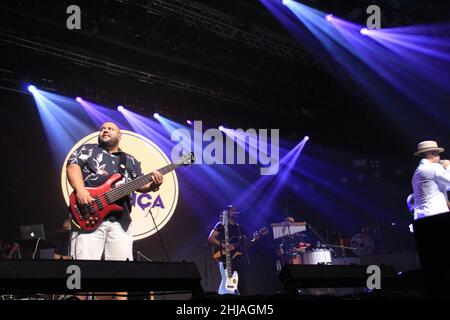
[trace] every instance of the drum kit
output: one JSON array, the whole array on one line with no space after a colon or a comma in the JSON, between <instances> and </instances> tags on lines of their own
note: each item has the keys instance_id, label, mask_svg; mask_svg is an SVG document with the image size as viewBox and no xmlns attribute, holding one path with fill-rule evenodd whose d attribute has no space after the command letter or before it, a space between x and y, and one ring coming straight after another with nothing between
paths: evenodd
<instances>
[{"instance_id":1,"label":"drum kit","mask_svg":"<svg viewBox=\"0 0 450 320\"><path fill-rule=\"evenodd\" d=\"M322 248L314 248L308 251L298 250L294 248L290 250L277 249L279 250L276 252L282 252L282 254L278 254L281 259L283 263L291 264L318 265L316 264L328 265L332 264L332 253L330 249Z\"/></svg>"},{"instance_id":2,"label":"drum kit","mask_svg":"<svg viewBox=\"0 0 450 320\"><path fill-rule=\"evenodd\" d=\"M303 255L303 264L310 264L314 265L319 264L325 264L327 265L332 264L332 259L331 250L322 248L316 248L306 252Z\"/></svg>"},{"instance_id":3,"label":"drum kit","mask_svg":"<svg viewBox=\"0 0 450 320\"><path fill-rule=\"evenodd\" d=\"M314 265L319 264L332 264L332 251L326 247L322 247L320 244L315 248L310 249L311 245L304 241L304 237L302 234L307 228L307 224L304 222L284 222L282 223L274 223L272 224L274 239L280 239L281 243L277 247L276 252L282 263L295 264L310 264Z\"/></svg>"},{"instance_id":4,"label":"drum kit","mask_svg":"<svg viewBox=\"0 0 450 320\"><path fill-rule=\"evenodd\" d=\"M358 256L365 256L373 254L375 247L374 241L373 240L369 235L364 233L359 233L361 234L356 234L351 238L350 243L350 247L351 247L354 254Z\"/></svg>"},{"instance_id":5,"label":"drum kit","mask_svg":"<svg viewBox=\"0 0 450 320\"><path fill-rule=\"evenodd\" d=\"M334 248L342 250L348 249L355 255L359 257L373 254L375 246L374 242L368 234L362 233L356 234L351 238L349 246L336 245L326 244L317 232L309 226L319 239L322 239L322 244L320 241L313 249L309 243L304 242L305 237L302 233L306 231L308 223L303 222L285 222L272 224L274 239L280 239L281 243L277 245L276 251L278 258L277 269L281 269L281 265L286 263L291 264L316 265L329 265L333 264L333 253L338 257L341 255Z\"/></svg>"}]
</instances>

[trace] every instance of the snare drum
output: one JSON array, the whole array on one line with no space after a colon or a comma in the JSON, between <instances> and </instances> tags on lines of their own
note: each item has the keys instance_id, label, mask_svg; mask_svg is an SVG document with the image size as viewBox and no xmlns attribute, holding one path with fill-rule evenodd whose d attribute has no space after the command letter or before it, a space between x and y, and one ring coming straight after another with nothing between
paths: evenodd
<instances>
[{"instance_id":1,"label":"snare drum","mask_svg":"<svg viewBox=\"0 0 450 320\"><path fill-rule=\"evenodd\" d=\"M331 251L327 249L313 249L313 250L303 253L303 264L315 265L318 264L332 264Z\"/></svg>"}]
</instances>

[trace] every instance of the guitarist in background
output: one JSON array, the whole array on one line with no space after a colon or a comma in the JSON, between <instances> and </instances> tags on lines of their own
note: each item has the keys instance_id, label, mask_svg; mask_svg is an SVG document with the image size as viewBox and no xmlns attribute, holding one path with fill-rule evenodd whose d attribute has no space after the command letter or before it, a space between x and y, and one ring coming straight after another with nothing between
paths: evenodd
<instances>
[{"instance_id":1,"label":"guitarist in background","mask_svg":"<svg viewBox=\"0 0 450 320\"><path fill-rule=\"evenodd\" d=\"M75 191L78 205L91 204L94 200L85 187L96 187L101 185L112 175L120 172L124 178L115 184L117 186L142 176L140 163L132 156L122 151L119 147L121 136L120 128L114 122L106 122L101 126L97 144L87 144L80 147L69 157L66 170L69 182ZM107 216L95 231L88 233L74 226L71 238L71 255L73 259L88 260L101 260L102 256L107 260L133 260L132 248L133 240L130 228L131 219L130 215L131 209L130 199L123 198L117 203L125 209L119 212L113 212ZM152 176L153 182L148 184L137 190L142 193L158 190L163 181L163 175L158 171L154 171Z\"/></svg>"},{"instance_id":2,"label":"guitarist in background","mask_svg":"<svg viewBox=\"0 0 450 320\"><path fill-rule=\"evenodd\" d=\"M239 277L238 288L240 295L247 295L247 272L248 258L244 242L245 240L245 233L243 228L236 221L239 213L234 205L230 205L227 207L229 220L228 235L230 244L228 245L233 257L232 262L232 269L238 273ZM208 240L211 244L217 248L224 248L224 241L225 237L224 226L220 220L211 231L209 235ZM236 255L234 254L238 251L240 254Z\"/></svg>"}]
</instances>

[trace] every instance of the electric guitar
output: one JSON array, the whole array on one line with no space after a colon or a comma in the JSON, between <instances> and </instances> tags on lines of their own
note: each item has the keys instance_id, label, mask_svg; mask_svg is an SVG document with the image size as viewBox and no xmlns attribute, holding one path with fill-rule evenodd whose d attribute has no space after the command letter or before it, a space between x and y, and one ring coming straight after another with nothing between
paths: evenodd
<instances>
[{"instance_id":1,"label":"electric guitar","mask_svg":"<svg viewBox=\"0 0 450 320\"><path fill-rule=\"evenodd\" d=\"M245 241L244 246L247 248L251 247L254 244L263 236L265 236L268 232L268 228L264 227L259 230L253 233L252 237L248 240ZM222 247L218 247L213 250L213 259L214 259L220 262L222 261L223 263L225 256L225 251ZM230 250L230 254L231 258L232 259L243 254L238 248L234 248L236 249ZM233 242L232 240L238 237L233 237L228 241Z\"/></svg>"},{"instance_id":2,"label":"electric guitar","mask_svg":"<svg viewBox=\"0 0 450 320\"><path fill-rule=\"evenodd\" d=\"M228 230L229 225L228 216L228 211L224 211L222 217L222 221L224 228L225 238L224 236L225 247L224 252L225 250L225 267L223 262L220 262L219 265L220 273L222 278L221 283L219 287L218 293L222 295L225 294L230 294L239 295L238 286L238 275L237 270L233 272L231 263L231 259L230 250L228 247L230 243L229 241Z\"/></svg>"},{"instance_id":3,"label":"electric guitar","mask_svg":"<svg viewBox=\"0 0 450 320\"><path fill-rule=\"evenodd\" d=\"M111 188L113 184L122 179L122 174L116 173L109 178L105 183L97 187L88 187L86 188L94 200L90 205L80 205L78 204L75 192L72 192L69 198L69 208L72 217L72 221L81 229L87 231L95 231L109 213L116 211L122 211L124 208L116 203L119 200L152 181L152 173L144 175L115 188ZM157 170L164 175L174 170L180 166L186 166L195 162L194 153L187 153L182 156L179 161L168 165Z\"/></svg>"}]
</instances>

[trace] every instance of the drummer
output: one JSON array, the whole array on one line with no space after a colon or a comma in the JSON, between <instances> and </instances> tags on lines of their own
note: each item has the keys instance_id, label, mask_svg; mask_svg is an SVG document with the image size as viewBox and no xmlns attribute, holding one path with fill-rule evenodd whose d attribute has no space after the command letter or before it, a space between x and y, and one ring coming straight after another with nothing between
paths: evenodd
<instances>
[{"instance_id":1,"label":"drummer","mask_svg":"<svg viewBox=\"0 0 450 320\"><path fill-rule=\"evenodd\" d=\"M307 242L299 241L299 235L297 234L287 236L283 237L282 242L277 249L277 255L281 258L283 263L294 264L302 264L301 254L305 252L311 245ZM295 223L295 219L291 216L285 217L285 223Z\"/></svg>"}]
</instances>

